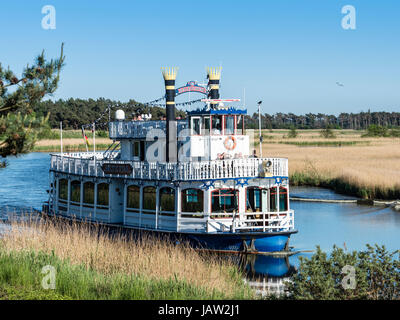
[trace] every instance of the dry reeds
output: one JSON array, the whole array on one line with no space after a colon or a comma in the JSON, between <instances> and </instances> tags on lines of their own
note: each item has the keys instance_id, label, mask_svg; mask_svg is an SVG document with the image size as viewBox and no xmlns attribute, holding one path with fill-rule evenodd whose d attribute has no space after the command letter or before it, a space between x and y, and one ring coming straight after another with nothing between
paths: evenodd
<instances>
[{"instance_id":1,"label":"dry reeds","mask_svg":"<svg viewBox=\"0 0 400 320\"><path fill-rule=\"evenodd\" d=\"M308 147L284 144L283 141L276 140L277 143L265 143L263 148L265 156L287 157L289 160L289 175L293 176L295 174L317 175L327 181L335 179L350 185L361 189L380 190L379 195L383 197L387 194L388 196L400 193L400 139L392 138L368 138L369 144L342 145L341 147L320 146L318 147L312 146ZM336 132L337 138L331 141L337 141L339 138L344 141L364 142L366 138L361 138L362 132L348 130L341 134L341 131ZM291 139L291 141L310 142L320 141L321 139L315 131L303 130L305 131L299 131L300 139Z\"/></svg>"},{"instance_id":2,"label":"dry reeds","mask_svg":"<svg viewBox=\"0 0 400 320\"><path fill-rule=\"evenodd\" d=\"M28 219L12 219L10 228L4 232L0 240L0 245L7 251L33 251L54 254L63 260L67 260L70 264L83 265L88 269L92 269L107 275L121 273L129 275L136 275L150 279L160 280L177 279L182 280L190 284L207 290L223 292L228 295L234 295L238 288L238 271L230 262L222 260L212 255L205 257L185 244L175 245L165 239L158 238L144 237L134 240L131 236L116 233L111 236L107 230L100 227L75 222L69 223L57 220L30 218Z\"/></svg>"}]
</instances>

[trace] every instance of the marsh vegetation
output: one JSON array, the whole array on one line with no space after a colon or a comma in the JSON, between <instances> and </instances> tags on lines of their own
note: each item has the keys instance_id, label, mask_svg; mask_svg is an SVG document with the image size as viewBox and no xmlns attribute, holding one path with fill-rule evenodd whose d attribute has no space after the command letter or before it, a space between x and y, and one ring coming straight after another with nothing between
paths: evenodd
<instances>
[{"instance_id":1,"label":"marsh vegetation","mask_svg":"<svg viewBox=\"0 0 400 320\"><path fill-rule=\"evenodd\" d=\"M166 239L145 237L135 240L126 234L118 233L111 235L107 230L97 226L75 223L66 223L61 220L45 220L29 217L25 219L11 219L11 225L3 226L5 230L0 239L0 298L35 299L233 299L253 298L252 293L242 280L242 275L234 264L215 255L199 253L185 244L176 245ZM41 288L42 277L41 270L45 265L51 265L57 269L56 289L49 291Z\"/></svg>"}]
</instances>

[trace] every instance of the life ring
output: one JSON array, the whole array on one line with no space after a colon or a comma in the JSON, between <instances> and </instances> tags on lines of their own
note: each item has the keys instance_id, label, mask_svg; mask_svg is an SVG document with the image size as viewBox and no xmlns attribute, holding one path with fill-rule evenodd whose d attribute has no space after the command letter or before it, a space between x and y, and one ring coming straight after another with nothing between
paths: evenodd
<instances>
[{"instance_id":1,"label":"life ring","mask_svg":"<svg viewBox=\"0 0 400 320\"><path fill-rule=\"evenodd\" d=\"M234 136L230 136L226 138L224 142L224 145L227 150L234 150L236 148L237 142L235 137ZM232 143L229 142L232 141Z\"/></svg>"}]
</instances>

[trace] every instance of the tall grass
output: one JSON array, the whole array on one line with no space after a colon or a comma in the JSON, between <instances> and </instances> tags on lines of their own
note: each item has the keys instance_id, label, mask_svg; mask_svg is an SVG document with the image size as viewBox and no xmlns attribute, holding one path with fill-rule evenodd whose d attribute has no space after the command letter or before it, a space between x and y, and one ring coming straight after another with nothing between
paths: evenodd
<instances>
[{"instance_id":1,"label":"tall grass","mask_svg":"<svg viewBox=\"0 0 400 320\"><path fill-rule=\"evenodd\" d=\"M150 279L139 275L119 273L107 274L101 273L91 268L87 268L83 265L74 265L66 260L62 260L55 255L42 252L28 251L6 251L0 248L0 299L31 299L40 300L47 299L56 300L79 299L89 300L102 299L204 299L223 299L228 297L225 293L216 290L210 291L177 278L163 279ZM49 265L55 268L55 289L44 289L41 285L43 279L42 268Z\"/></svg>"},{"instance_id":2,"label":"tall grass","mask_svg":"<svg viewBox=\"0 0 400 320\"><path fill-rule=\"evenodd\" d=\"M122 293L125 298L182 298L186 295L190 298L247 298L252 296L248 288L241 279L241 275L235 265L215 255L204 256L185 244L178 246L165 239L145 237L136 240L127 234L116 233L111 236L106 230L98 226L92 226L76 223L67 224L57 220L40 220L36 219L18 220L13 219L9 231L4 233L0 241L0 246L3 253L2 259L17 259L21 253L21 259L28 259L29 255L43 254L42 259L49 259L65 271L66 275L70 274L69 281L65 280L65 288L70 288L69 282L78 276L85 280L78 286L83 286L85 282L92 283L103 283L108 293L103 295L96 293L96 291L79 294L66 289L58 293L73 298L121 298ZM126 288L120 292L117 287ZM13 284L18 286L18 281Z\"/></svg>"}]
</instances>

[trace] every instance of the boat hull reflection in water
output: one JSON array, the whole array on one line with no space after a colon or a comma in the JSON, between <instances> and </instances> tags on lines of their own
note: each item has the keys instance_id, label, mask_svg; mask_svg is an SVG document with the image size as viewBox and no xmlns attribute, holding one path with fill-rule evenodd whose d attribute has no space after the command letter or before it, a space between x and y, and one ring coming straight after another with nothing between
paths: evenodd
<instances>
[{"instance_id":1,"label":"boat hull reflection in water","mask_svg":"<svg viewBox=\"0 0 400 320\"><path fill-rule=\"evenodd\" d=\"M285 288L285 283L290 280L290 276L296 272L295 266L290 263L290 257L277 257L261 255L243 255L241 258L240 264L246 275L245 282L254 290L256 294L264 297L273 295L278 296L286 295Z\"/></svg>"}]
</instances>

